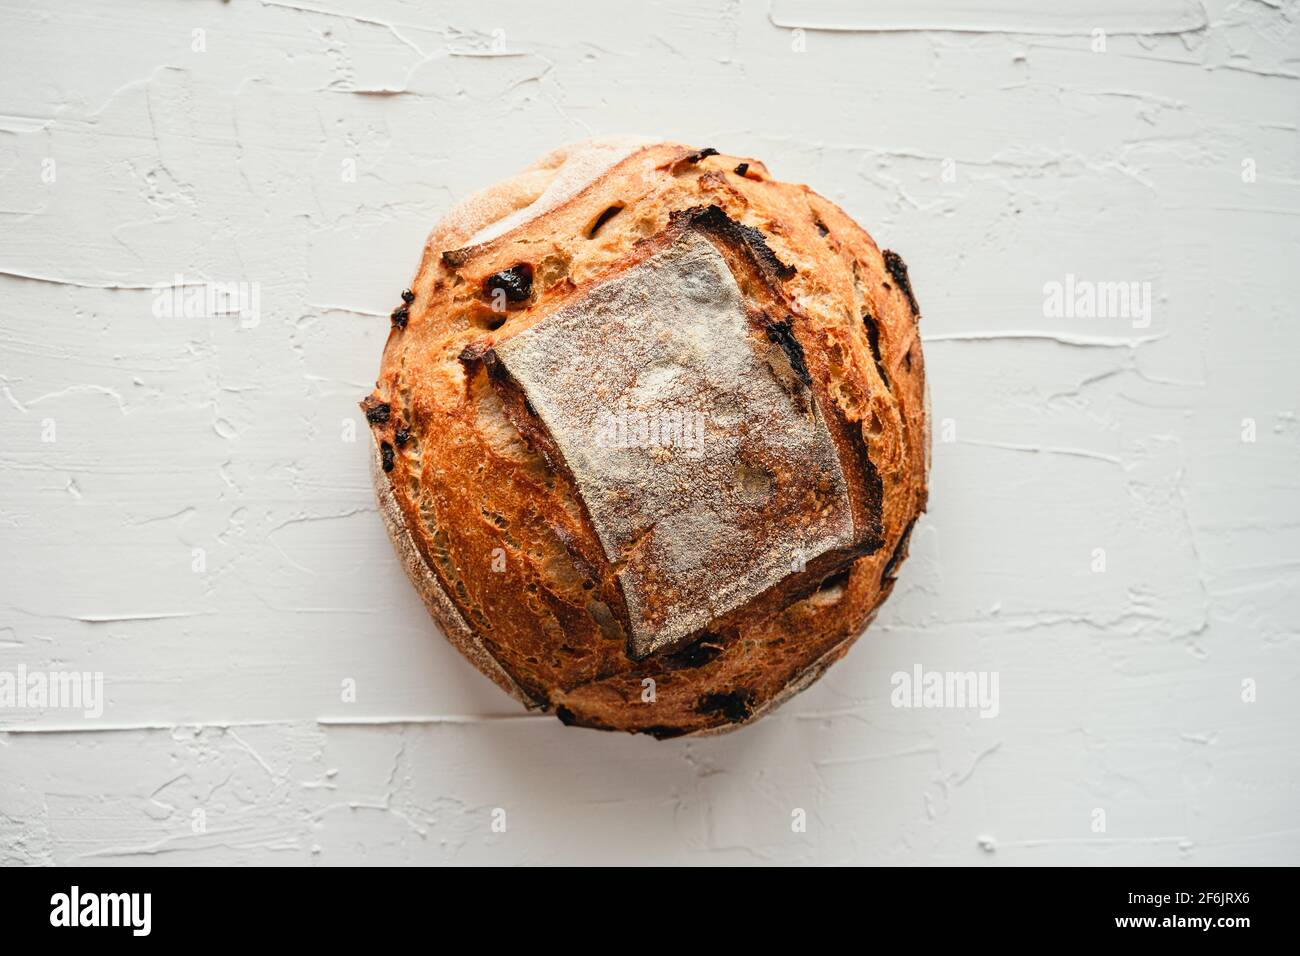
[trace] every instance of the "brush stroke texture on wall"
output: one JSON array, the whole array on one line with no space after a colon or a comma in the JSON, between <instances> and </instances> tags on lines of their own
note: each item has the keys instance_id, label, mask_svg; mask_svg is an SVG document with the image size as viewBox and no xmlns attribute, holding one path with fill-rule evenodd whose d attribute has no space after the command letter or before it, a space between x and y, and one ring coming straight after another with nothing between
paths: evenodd
<instances>
[{"instance_id":1,"label":"brush stroke texture on wall","mask_svg":"<svg viewBox=\"0 0 1300 956\"><path fill-rule=\"evenodd\" d=\"M1294 1L1079 3L1060 16L1039 4L707 2L458 5L398 0L71 3L5 0L0 22L0 669L102 671L107 699L102 717L38 708L0 710L0 863L526 862L1300 863L1300 423L1296 420L1300 347L1300 7ZM413 273L427 228L456 200L564 141L629 130L760 157L777 177L810 183L906 257L921 304L936 427L931 511L918 526L897 590L868 634L822 681L757 726L718 739L661 742L566 729L552 717L523 714L439 638L395 561L373 502L357 400L370 389L396 297ZM924 668L999 673L1000 713L891 707L891 674ZM1083 281L1150 283L1150 320L1045 316L1044 284ZM257 283L259 317L157 318L155 285L180 281Z\"/></svg>"}]
</instances>

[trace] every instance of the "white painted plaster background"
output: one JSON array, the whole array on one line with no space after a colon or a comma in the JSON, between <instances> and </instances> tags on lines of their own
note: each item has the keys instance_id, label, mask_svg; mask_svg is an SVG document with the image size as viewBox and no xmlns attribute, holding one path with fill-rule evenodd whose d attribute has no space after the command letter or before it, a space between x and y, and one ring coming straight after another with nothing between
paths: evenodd
<instances>
[{"instance_id":1,"label":"white painted plaster background","mask_svg":"<svg viewBox=\"0 0 1300 956\"><path fill-rule=\"evenodd\" d=\"M788 862L1180 864L1300 862L1300 499L1296 374L1300 353L1300 9L1295 2L956 3L736 2L450 4L377 0L86 3L1 0L0 30L0 666L104 671L109 702L98 722L64 712L0 711L0 860L7 863ZM821 682L757 726L716 740L667 742L565 729L553 717L525 715L442 642L397 566L372 499L364 443L341 440L376 372L390 308L413 273L427 228L455 200L567 140L631 129L757 156L780 178L811 183L908 259L921 303L936 422L952 419L956 441L935 443L932 499L897 590L868 636ZM889 675L913 666L1000 672L1001 715L892 709ZM1155 315L1148 330L1124 320L1044 319L1043 284L1065 277L1153 283ZM261 322L153 318L151 286L175 276L261 283ZM508 832L490 832L491 808L507 809ZM792 808L808 810L808 833L791 833ZM1106 52L1091 52L1093 27L1110 30ZM357 681L357 703L340 702L343 679ZM1258 681L1258 702L1241 702L1244 678ZM794 27L806 27L806 53L792 52ZM1244 418L1258 422L1257 442L1242 442Z\"/></svg>"}]
</instances>

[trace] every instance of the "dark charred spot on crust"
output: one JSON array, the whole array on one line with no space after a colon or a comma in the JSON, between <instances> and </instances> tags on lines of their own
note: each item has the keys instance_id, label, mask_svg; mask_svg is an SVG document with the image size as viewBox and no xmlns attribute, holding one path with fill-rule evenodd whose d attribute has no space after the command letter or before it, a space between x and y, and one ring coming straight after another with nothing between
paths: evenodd
<instances>
[{"instance_id":1,"label":"dark charred spot on crust","mask_svg":"<svg viewBox=\"0 0 1300 956\"><path fill-rule=\"evenodd\" d=\"M874 461L862 427L848 426L848 420L836 410L837 421L842 423L849 450L849 459L842 459L847 468L855 472L854 482L862 496L865 509L864 526L860 540L854 547L851 556L855 558L875 553L884 546L883 510L884 496L884 482Z\"/></svg>"},{"instance_id":2,"label":"dark charred spot on crust","mask_svg":"<svg viewBox=\"0 0 1300 956\"><path fill-rule=\"evenodd\" d=\"M710 156L717 155L718 151L711 147L705 147L685 154L665 165L673 175L679 175L688 168L697 164L702 160Z\"/></svg>"},{"instance_id":3,"label":"dark charred spot on crust","mask_svg":"<svg viewBox=\"0 0 1300 956\"><path fill-rule=\"evenodd\" d=\"M513 304L525 302L532 296L533 266L528 263L519 263L511 267L491 275L484 280L483 287L484 295L490 298L498 290L503 292L507 302Z\"/></svg>"},{"instance_id":4,"label":"dark charred spot on crust","mask_svg":"<svg viewBox=\"0 0 1300 956\"><path fill-rule=\"evenodd\" d=\"M480 341L467 344L458 355L458 360L464 363L471 364L486 360L486 356L493 351L490 343L486 341Z\"/></svg>"},{"instance_id":5,"label":"dark charred spot on crust","mask_svg":"<svg viewBox=\"0 0 1300 956\"><path fill-rule=\"evenodd\" d=\"M382 467L385 472L391 472L394 467L394 448L389 442L385 441L381 443L381 459Z\"/></svg>"},{"instance_id":6,"label":"dark charred spot on crust","mask_svg":"<svg viewBox=\"0 0 1300 956\"><path fill-rule=\"evenodd\" d=\"M796 375L805 386L811 386L812 380L807 367L803 349L793 332L792 319L788 318L779 322L766 322L765 329L768 339L779 346L785 353Z\"/></svg>"},{"instance_id":7,"label":"dark charred spot on crust","mask_svg":"<svg viewBox=\"0 0 1300 956\"><path fill-rule=\"evenodd\" d=\"M886 388L891 388L890 379L883 365L879 342L880 334L878 324L870 312L866 311L863 315L862 320L866 329L870 346L876 369Z\"/></svg>"},{"instance_id":8,"label":"dark charred spot on crust","mask_svg":"<svg viewBox=\"0 0 1300 956\"><path fill-rule=\"evenodd\" d=\"M906 550L916 521L914 517L905 528L898 542L882 570L881 577L882 582L892 578Z\"/></svg>"},{"instance_id":9,"label":"dark charred spot on crust","mask_svg":"<svg viewBox=\"0 0 1300 956\"><path fill-rule=\"evenodd\" d=\"M700 228L743 241L754 255L762 267L774 273L778 279L787 280L797 273L796 268L781 261L767 244L766 237L760 230L743 224L733 219L717 204L706 207L696 207L671 213L669 222L685 221Z\"/></svg>"},{"instance_id":10,"label":"dark charred spot on crust","mask_svg":"<svg viewBox=\"0 0 1300 956\"><path fill-rule=\"evenodd\" d=\"M910 284L907 266L901 256L890 250L884 250L883 257L885 267L906 297L913 315L919 317L919 307Z\"/></svg>"},{"instance_id":11,"label":"dark charred spot on crust","mask_svg":"<svg viewBox=\"0 0 1300 956\"><path fill-rule=\"evenodd\" d=\"M414 301L415 295L413 291L408 288L401 293L401 297L404 302L409 305Z\"/></svg>"},{"instance_id":12,"label":"dark charred spot on crust","mask_svg":"<svg viewBox=\"0 0 1300 956\"><path fill-rule=\"evenodd\" d=\"M400 448L405 446L410 440L411 436L409 431L404 425L399 425L395 428L394 437L395 444Z\"/></svg>"},{"instance_id":13,"label":"dark charred spot on crust","mask_svg":"<svg viewBox=\"0 0 1300 956\"><path fill-rule=\"evenodd\" d=\"M669 669L693 669L701 667L717 659L722 654L721 638L712 632L704 632L695 640L680 649L666 656L664 662Z\"/></svg>"},{"instance_id":14,"label":"dark charred spot on crust","mask_svg":"<svg viewBox=\"0 0 1300 956\"><path fill-rule=\"evenodd\" d=\"M605 224L625 208L623 203L618 203L608 207L597 217L588 230L587 234L587 238L594 238L596 235Z\"/></svg>"},{"instance_id":15,"label":"dark charred spot on crust","mask_svg":"<svg viewBox=\"0 0 1300 956\"><path fill-rule=\"evenodd\" d=\"M409 307L405 304L395 309L390 315L392 327L399 330L406 328L409 320Z\"/></svg>"},{"instance_id":16,"label":"dark charred spot on crust","mask_svg":"<svg viewBox=\"0 0 1300 956\"><path fill-rule=\"evenodd\" d=\"M391 407L388 403L380 402L371 397L363 401L363 406L368 423L373 426L386 424L390 419Z\"/></svg>"},{"instance_id":17,"label":"dark charred spot on crust","mask_svg":"<svg viewBox=\"0 0 1300 956\"><path fill-rule=\"evenodd\" d=\"M441 252L441 259L443 264L449 268L454 270L465 264L470 258L472 247L462 248L463 249L448 250Z\"/></svg>"},{"instance_id":18,"label":"dark charred spot on crust","mask_svg":"<svg viewBox=\"0 0 1300 956\"><path fill-rule=\"evenodd\" d=\"M745 721L754 713L755 695L749 690L736 690L731 692L704 694L697 700L696 712L705 715L720 715L733 724Z\"/></svg>"},{"instance_id":19,"label":"dark charred spot on crust","mask_svg":"<svg viewBox=\"0 0 1300 956\"><path fill-rule=\"evenodd\" d=\"M827 591L842 587L846 587L852 570L853 564L850 565L839 571L823 579L819 585L818 590Z\"/></svg>"},{"instance_id":20,"label":"dark charred spot on crust","mask_svg":"<svg viewBox=\"0 0 1300 956\"><path fill-rule=\"evenodd\" d=\"M829 235L830 230L823 221L819 219L815 219L815 224L821 237L825 237Z\"/></svg>"},{"instance_id":21,"label":"dark charred spot on crust","mask_svg":"<svg viewBox=\"0 0 1300 956\"><path fill-rule=\"evenodd\" d=\"M749 164L745 162L742 162L735 167L734 172L739 176L746 177L749 168Z\"/></svg>"},{"instance_id":22,"label":"dark charred spot on crust","mask_svg":"<svg viewBox=\"0 0 1300 956\"><path fill-rule=\"evenodd\" d=\"M770 248L763 233L755 228L735 223L741 234L759 258L774 271L781 280L787 280L793 277L797 272L796 268L781 261Z\"/></svg>"},{"instance_id":23,"label":"dark charred spot on crust","mask_svg":"<svg viewBox=\"0 0 1300 956\"><path fill-rule=\"evenodd\" d=\"M557 705L555 709L555 715L560 722L566 726L572 726L600 730L613 730L618 729L590 714L577 715L569 708L563 705ZM544 693L531 691L525 688L526 693L528 693L536 705L545 707L549 707L549 699Z\"/></svg>"},{"instance_id":24,"label":"dark charred spot on crust","mask_svg":"<svg viewBox=\"0 0 1300 956\"><path fill-rule=\"evenodd\" d=\"M682 736L688 732L683 728L664 725L652 725L639 729L638 733L649 735L658 740L664 740Z\"/></svg>"}]
</instances>

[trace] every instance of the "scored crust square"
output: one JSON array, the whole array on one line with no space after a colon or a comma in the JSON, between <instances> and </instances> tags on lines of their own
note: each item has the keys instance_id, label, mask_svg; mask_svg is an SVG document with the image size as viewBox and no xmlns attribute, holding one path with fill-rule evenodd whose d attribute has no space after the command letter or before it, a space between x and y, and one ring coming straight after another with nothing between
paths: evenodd
<instances>
[{"instance_id":1,"label":"scored crust square","mask_svg":"<svg viewBox=\"0 0 1300 956\"><path fill-rule=\"evenodd\" d=\"M620 589L625 605L629 655L637 659L672 647L831 553L861 553L863 531L856 528L844 468L787 316L772 314L772 303L746 297L716 236L688 227L649 256L597 283L530 327L495 344L496 382L518 393L534 430L544 432L553 463L571 480Z\"/></svg>"}]
</instances>

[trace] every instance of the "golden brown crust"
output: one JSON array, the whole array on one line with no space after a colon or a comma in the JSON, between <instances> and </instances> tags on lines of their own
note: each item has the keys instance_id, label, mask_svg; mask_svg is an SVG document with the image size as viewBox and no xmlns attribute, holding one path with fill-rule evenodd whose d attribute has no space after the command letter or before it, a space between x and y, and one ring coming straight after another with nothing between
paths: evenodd
<instances>
[{"instance_id":1,"label":"golden brown crust","mask_svg":"<svg viewBox=\"0 0 1300 956\"><path fill-rule=\"evenodd\" d=\"M392 487L383 470L379 447L371 458L371 474L376 490L380 513L400 561L429 612L439 623L448 641L482 672L513 697L530 708L540 707L540 702L528 696L490 655L461 615L437 576L432 573L417 548L396 502Z\"/></svg>"},{"instance_id":2,"label":"golden brown crust","mask_svg":"<svg viewBox=\"0 0 1300 956\"><path fill-rule=\"evenodd\" d=\"M641 148L609 143L558 150L532 169L463 203L430 236L408 310L390 334L374 394L363 403L374 430L380 504L405 566L450 640L492 679L524 702L553 709L567 723L672 736L719 731L753 719L804 687L847 651L889 592L912 526L925 506L929 443L924 374L914 297L903 265L834 205L803 186L774 182L761 163L664 142ZM777 282L818 393L840 429L837 447L856 494L855 526L875 515L870 552L851 562L811 562L808 571L712 622L704 632L639 661L627 654L627 610L572 477L544 458L545 427L531 431L480 361L493 347L531 328L610 274L626 268L669 231L673 215L711 208L758 233L776 261L794 268ZM491 223L533 203L576 162L597 173L621 153L626 157L575 191L572 168L557 205L515 216L516 227L492 238ZM523 263L532 269L528 291L508 273Z\"/></svg>"}]
</instances>

